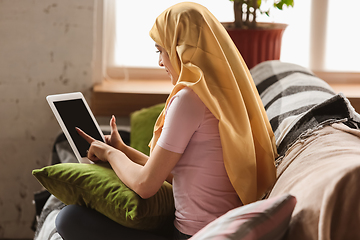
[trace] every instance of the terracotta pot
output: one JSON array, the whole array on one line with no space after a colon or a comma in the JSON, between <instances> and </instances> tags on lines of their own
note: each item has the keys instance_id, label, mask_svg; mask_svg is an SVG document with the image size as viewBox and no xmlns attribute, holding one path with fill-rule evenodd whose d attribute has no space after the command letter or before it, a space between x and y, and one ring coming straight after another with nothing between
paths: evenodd
<instances>
[{"instance_id":1,"label":"terracotta pot","mask_svg":"<svg viewBox=\"0 0 360 240\"><path fill-rule=\"evenodd\" d=\"M230 23L224 23L224 25L229 34L245 61L249 69L250 69L259 63L269 60L280 60L281 46L282 36L287 24L269 23L258 23L259 28L253 29L237 29L230 27L233 25Z\"/></svg>"}]
</instances>

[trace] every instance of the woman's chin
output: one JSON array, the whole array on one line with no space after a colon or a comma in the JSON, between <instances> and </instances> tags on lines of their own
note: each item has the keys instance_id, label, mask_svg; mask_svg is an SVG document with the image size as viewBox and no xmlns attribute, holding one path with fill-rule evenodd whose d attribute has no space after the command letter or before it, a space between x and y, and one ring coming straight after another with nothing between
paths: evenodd
<instances>
[{"instance_id":1,"label":"woman's chin","mask_svg":"<svg viewBox=\"0 0 360 240\"><path fill-rule=\"evenodd\" d=\"M176 84L176 80L175 82L171 74L169 72L168 75L172 84L175 85Z\"/></svg>"}]
</instances>

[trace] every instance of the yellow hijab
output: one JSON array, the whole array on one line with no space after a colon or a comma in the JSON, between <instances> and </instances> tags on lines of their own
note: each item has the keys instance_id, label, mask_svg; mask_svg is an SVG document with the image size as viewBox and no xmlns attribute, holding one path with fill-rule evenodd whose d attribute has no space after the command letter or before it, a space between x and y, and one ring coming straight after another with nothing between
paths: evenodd
<instances>
[{"instance_id":1,"label":"yellow hijab","mask_svg":"<svg viewBox=\"0 0 360 240\"><path fill-rule=\"evenodd\" d=\"M175 70L179 74L179 78L166 103L165 110L171 98L180 90L186 86L192 89L200 98L207 107L219 121L219 129L223 153L224 164L231 183L244 204L248 204L261 198L264 194L273 184L276 178L274 160L277 154L274 136L265 111L249 71L236 47L220 22L204 7L195 3L186 2L177 4L169 8L159 15L150 33L151 38L166 50L169 55L170 60ZM164 121L164 109L154 126L154 135L150 145L152 151L161 133Z\"/></svg>"}]
</instances>

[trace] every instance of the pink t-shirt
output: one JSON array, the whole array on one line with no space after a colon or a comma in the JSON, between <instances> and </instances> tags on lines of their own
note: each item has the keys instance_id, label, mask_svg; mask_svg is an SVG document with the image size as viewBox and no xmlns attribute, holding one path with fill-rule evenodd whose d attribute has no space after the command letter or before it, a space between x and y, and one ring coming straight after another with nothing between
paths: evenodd
<instances>
[{"instance_id":1,"label":"pink t-shirt","mask_svg":"<svg viewBox=\"0 0 360 240\"><path fill-rule=\"evenodd\" d=\"M218 121L195 93L191 89L186 87L178 92L171 100L166 112L164 126L160 137L157 143L160 147L173 152L182 153L182 156L172 172L174 176L173 181L173 188L176 212L175 213L175 227L181 232L189 235L193 235L213 220L222 215L231 209L238 207L242 204L230 182L224 166L220 136L218 126Z\"/></svg>"}]
</instances>

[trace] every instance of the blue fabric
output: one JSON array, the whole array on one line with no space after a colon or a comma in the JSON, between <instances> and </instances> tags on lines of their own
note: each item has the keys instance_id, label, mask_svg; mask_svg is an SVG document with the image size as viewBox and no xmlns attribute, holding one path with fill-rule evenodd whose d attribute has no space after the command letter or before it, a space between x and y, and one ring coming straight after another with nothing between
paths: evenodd
<instances>
[{"instance_id":1,"label":"blue fabric","mask_svg":"<svg viewBox=\"0 0 360 240\"><path fill-rule=\"evenodd\" d=\"M113 221L100 213L96 211L82 206L74 205L68 205L61 210L57 217L55 222L57 230L64 240L104 240L102 239L111 240L143 239L152 240L163 240L170 239L149 232L132 229L123 226Z\"/></svg>"},{"instance_id":2,"label":"blue fabric","mask_svg":"<svg viewBox=\"0 0 360 240\"><path fill-rule=\"evenodd\" d=\"M192 237L193 236L189 235L183 233L179 231L174 227L174 231L173 240L186 240Z\"/></svg>"}]
</instances>

